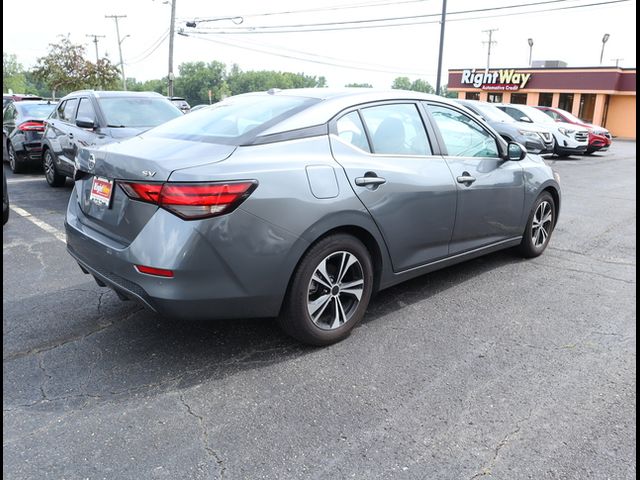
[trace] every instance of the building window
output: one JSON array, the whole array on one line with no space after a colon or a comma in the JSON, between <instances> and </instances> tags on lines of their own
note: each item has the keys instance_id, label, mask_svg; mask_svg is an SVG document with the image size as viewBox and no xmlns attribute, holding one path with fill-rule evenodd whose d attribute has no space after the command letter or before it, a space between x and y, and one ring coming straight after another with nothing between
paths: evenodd
<instances>
[{"instance_id":1,"label":"building window","mask_svg":"<svg viewBox=\"0 0 640 480\"><path fill-rule=\"evenodd\" d=\"M561 93L559 96L559 101L558 108L569 112L572 112L573 106L574 94L572 93Z\"/></svg>"},{"instance_id":2,"label":"building window","mask_svg":"<svg viewBox=\"0 0 640 480\"><path fill-rule=\"evenodd\" d=\"M578 117L590 123L594 122L593 121L595 108L596 94L582 94L580 98L580 104Z\"/></svg>"},{"instance_id":3,"label":"building window","mask_svg":"<svg viewBox=\"0 0 640 480\"><path fill-rule=\"evenodd\" d=\"M503 97L502 93L488 93L487 101L490 103L501 103Z\"/></svg>"},{"instance_id":4,"label":"building window","mask_svg":"<svg viewBox=\"0 0 640 480\"><path fill-rule=\"evenodd\" d=\"M519 93L512 93L511 96L511 103L514 104L521 104L526 105L527 103L527 94Z\"/></svg>"},{"instance_id":5,"label":"building window","mask_svg":"<svg viewBox=\"0 0 640 480\"><path fill-rule=\"evenodd\" d=\"M480 100L480 93L478 92L466 92L465 95L465 99L470 100Z\"/></svg>"},{"instance_id":6,"label":"building window","mask_svg":"<svg viewBox=\"0 0 640 480\"><path fill-rule=\"evenodd\" d=\"M540 92L539 97L538 105L541 106L551 107L552 106L553 98L553 93L541 93Z\"/></svg>"}]
</instances>

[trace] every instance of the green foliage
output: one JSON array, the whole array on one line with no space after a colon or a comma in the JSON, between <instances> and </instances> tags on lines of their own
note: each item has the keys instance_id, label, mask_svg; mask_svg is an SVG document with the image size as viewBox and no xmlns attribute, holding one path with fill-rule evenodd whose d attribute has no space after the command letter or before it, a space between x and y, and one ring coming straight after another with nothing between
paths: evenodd
<instances>
[{"instance_id":1,"label":"green foliage","mask_svg":"<svg viewBox=\"0 0 640 480\"><path fill-rule=\"evenodd\" d=\"M222 99L229 94L229 89L225 82L226 74L226 64L217 61L213 61L208 63L202 62L188 62L180 64L178 68L179 72L179 76L175 79L174 91L175 95L184 97L190 105L195 105L205 103L209 103L208 91L211 90L212 94L212 102L216 102Z\"/></svg>"},{"instance_id":2,"label":"green foliage","mask_svg":"<svg viewBox=\"0 0 640 480\"><path fill-rule=\"evenodd\" d=\"M392 89L400 89L404 90L417 91L425 93L434 93L435 91L429 82L421 79L418 79L412 82L408 77L397 77L394 81L392 85Z\"/></svg>"},{"instance_id":3,"label":"green foliage","mask_svg":"<svg viewBox=\"0 0 640 480\"><path fill-rule=\"evenodd\" d=\"M259 91L265 91L274 88L286 89L291 88L306 88L323 87L327 84L324 76L319 77L311 76L299 73L268 71L252 71L242 72L236 67L235 71L232 71L228 77L227 82L233 95L250 92Z\"/></svg>"},{"instance_id":4,"label":"green foliage","mask_svg":"<svg viewBox=\"0 0 640 480\"><path fill-rule=\"evenodd\" d=\"M350 84L346 84L345 87L352 88L373 88L373 86L371 84L367 83L348 83Z\"/></svg>"},{"instance_id":5,"label":"green foliage","mask_svg":"<svg viewBox=\"0 0 640 480\"><path fill-rule=\"evenodd\" d=\"M448 90L447 85L443 85L441 88L440 96L447 98L458 98L458 96L457 92L452 92Z\"/></svg>"},{"instance_id":6,"label":"green foliage","mask_svg":"<svg viewBox=\"0 0 640 480\"><path fill-rule=\"evenodd\" d=\"M128 90L135 91L151 91L159 93L165 95L167 94L167 79L166 77L162 79L156 79L148 80L143 82L139 82L134 78L127 78L127 86Z\"/></svg>"},{"instance_id":7,"label":"green foliage","mask_svg":"<svg viewBox=\"0 0 640 480\"><path fill-rule=\"evenodd\" d=\"M26 90L26 81L21 63L19 64L15 55L3 52L3 92L8 93L10 89L14 93L24 93Z\"/></svg>"}]
</instances>

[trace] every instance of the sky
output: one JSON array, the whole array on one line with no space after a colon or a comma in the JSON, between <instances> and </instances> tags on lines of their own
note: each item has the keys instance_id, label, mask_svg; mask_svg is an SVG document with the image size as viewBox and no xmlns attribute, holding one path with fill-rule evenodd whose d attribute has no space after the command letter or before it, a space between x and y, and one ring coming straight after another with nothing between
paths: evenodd
<instances>
[{"instance_id":1,"label":"sky","mask_svg":"<svg viewBox=\"0 0 640 480\"><path fill-rule=\"evenodd\" d=\"M231 2L196 0L174 0L176 4L176 30L188 34L175 36L174 72L182 62L218 60L228 65L237 64L243 70L279 70L326 77L329 87L341 87L348 83L368 83L377 88L388 88L396 77L423 78L435 86L436 82L442 0L317 0L310 2L283 0L235 0ZM572 67L599 66L604 33L610 34L604 50L604 65L618 65L636 68L636 0L582 8L566 8L606 1L597 0L448 0L444 45L442 84L447 84L446 71L451 68L486 68L488 29L494 29L490 67L527 67L529 58L528 38L533 39L532 60L562 60ZM116 64L119 60L115 22L104 15L127 15L119 21L125 76L143 80L161 78L168 73L168 33L171 9L170 0L114 0L88 3L70 0L31 0L26 21L15 21L25 17L24 6L17 2L3 2L3 52L17 55L19 62L28 68L47 52L48 44L56 41L58 35L69 34L72 42L86 44L88 58L95 61L95 45L87 35L105 35L98 42L99 56L107 55ZM431 23L374 28L308 32L262 33L268 27L356 21L391 17L416 17L402 22L422 21ZM527 4L539 5L463 14L453 12ZM189 20L196 20L196 28L185 27ZM232 33L240 28L249 33ZM213 18L220 20L208 22L198 21ZM307 12L286 13L294 10ZM518 12L528 13L506 16Z\"/></svg>"}]
</instances>

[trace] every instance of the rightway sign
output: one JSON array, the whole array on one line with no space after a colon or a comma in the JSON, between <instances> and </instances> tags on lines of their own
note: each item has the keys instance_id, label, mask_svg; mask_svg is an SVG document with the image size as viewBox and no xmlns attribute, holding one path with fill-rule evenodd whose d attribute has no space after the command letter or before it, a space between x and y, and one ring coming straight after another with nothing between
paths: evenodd
<instances>
[{"instance_id":1,"label":"rightway sign","mask_svg":"<svg viewBox=\"0 0 640 480\"><path fill-rule=\"evenodd\" d=\"M514 69L506 69L494 71L480 71L476 73L476 69L465 69L462 74L461 83L485 90L512 91L516 91L525 87L532 75L531 73L523 73L519 72Z\"/></svg>"}]
</instances>

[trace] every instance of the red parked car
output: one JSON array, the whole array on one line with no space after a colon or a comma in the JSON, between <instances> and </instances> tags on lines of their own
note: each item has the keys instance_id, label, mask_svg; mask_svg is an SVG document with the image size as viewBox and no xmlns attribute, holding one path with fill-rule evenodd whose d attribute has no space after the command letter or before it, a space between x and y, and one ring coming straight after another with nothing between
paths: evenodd
<instances>
[{"instance_id":1,"label":"red parked car","mask_svg":"<svg viewBox=\"0 0 640 480\"><path fill-rule=\"evenodd\" d=\"M612 137L610 133L607 129L589 123L576 117L569 112L558 108L538 106L537 108L541 110L556 121L574 124L587 128L589 132L588 143L588 147L585 153L588 155L597 151L607 151L612 142Z\"/></svg>"}]
</instances>

